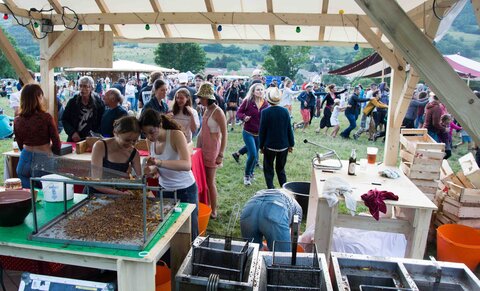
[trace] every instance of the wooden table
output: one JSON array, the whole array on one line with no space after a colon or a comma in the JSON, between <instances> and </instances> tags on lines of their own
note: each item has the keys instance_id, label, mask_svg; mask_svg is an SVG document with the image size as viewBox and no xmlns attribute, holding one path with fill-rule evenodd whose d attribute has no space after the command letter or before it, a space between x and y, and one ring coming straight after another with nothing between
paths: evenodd
<instances>
[{"instance_id":1,"label":"wooden table","mask_svg":"<svg viewBox=\"0 0 480 291\"><path fill-rule=\"evenodd\" d=\"M400 171L395 168L402 176L397 179L384 178L378 175L378 170L386 168L369 165L362 172L357 165L355 177L347 175L348 161L342 161L343 169L336 171L328 172L317 169L312 169L309 203L308 207L307 226L315 225L315 233L314 240L320 253L325 253L328 259L330 255L334 226L388 232L402 233L406 235L407 243L406 257L410 258L423 259L432 212L438 208ZM388 209L394 207L401 210L402 220L400 215L396 218L381 217L379 221L370 216L352 216L338 213L338 205L330 208L322 194L325 181L332 177L340 177L347 181L353 189L353 195L359 205L364 205L361 195L373 188L390 191L399 196L399 201L385 200ZM339 200L344 200L343 195Z\"/></svg>"},{"instance_id":2,"label":"wooden table","mask_svg":"<svg viewBox=\"0 0 480 291\"><path fill-rule=\"evenodd\" d=\"M27 240L33 229L33 213L29 214L23 224L13 227L0 227L0 255L38 260L101 269L117 271L118 289L127 291L134 290L155 290L155 284L156 262L170 249L172 275L172 285L176 273L190 249L191 237L191 214L195 208L194 204L181 203L182 212L172 214L161 229L145 249L147 255L143 257L139 255L139 251L123 250L111 248L103 248L61 244ZM50 203L42 201L37 204L39 222L41 226L63 210L63 203ZM83 199L85 195L75 194L74 202L69 202L70 207Z\"/></svg>"}]
</instances>

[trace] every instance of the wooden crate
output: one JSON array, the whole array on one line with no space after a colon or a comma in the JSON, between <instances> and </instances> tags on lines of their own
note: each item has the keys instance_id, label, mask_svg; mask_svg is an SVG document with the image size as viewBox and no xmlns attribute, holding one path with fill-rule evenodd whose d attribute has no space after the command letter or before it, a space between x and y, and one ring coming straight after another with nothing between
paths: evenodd
<instances>
[{"instance_id":1,"label":"wooden crate","mask_svg":"<svg viewBox=\"0 0 480 291\"><path fill-rule=\"evenodd\" d=\"M442 213L438 214L437 215L436 220L443 224L459 224L475 228L480 229L480 219L474 219L476 218L471 219L467 218L468 219L460 218L456 217L454 214L450 213L447 211L442 211Z\"/></svg>"},{"instance_id":2,"label":"wooden crate","mask_svg":"<svg viewBox=\"0 0 480 291\"><path fill-rule=\"evenodd\" d=\"M453 215L453 217L460 219L465 218L480 218L480 205L478 204L463 203L458 201L454 199L449 196L444 198L443 208L443 212L447 212Z\"/></svg>"},{"instance_id":3,"label":"wooden crate","mask_svg":"<svg viewBox=\"0 0 480 291\"><path fill-rule=\"evenodd\" d=\"M91 152L94 144L96 141L100 140L100 138L94 137L88 137L83 141L81 141L76 143L75 152L78 154L82 154L86 152Z\"/></svg>"},{"instance_id":4,"label":"wooden crate","mask_svg":"<svg viewBox=\"0 0 480 291\"><path fill-rule=\"evenodd\" d=\"M478 165L477 165L474 157L472 153L469 153L464 156L460 158L459 157L459 162L465 177L468 181L472 183L475 188L480 188L480 169Z\"/></svg>"},{"instance_id":5,"label":"wooden crate","mask_svg":"<svg viewBox=\"0 0 480 291\"><path fill-rule=\"evenodd\" d=\"M445 148L445 144L441 143L438 143L432 138L428 135L428 131L425 129L402 129L400 137L400 143L404 151L405 159L410 159L409 162L413 162L413 159L418 158L432 159L439 160L443 159L444 155ZM408 156L406 153L412 154L414 156Z\"/></svg>"},{"instance_id":6,"label":"wooden crate","mask_svg":"<svg viewBox=\"0 0 480 291\"><path fill-rule=\"evenodd\" d=\"M431 180L435 180L439 179L440 175L439 167L437 167L426 165L412 165L411 163L405 162L401 162L400 167L405 174L405 175L411 179ZM434 170L437 169L436 171Z\"/></svg>"},{"instance_id":7,"label":"wooden crate","mask_svg":"<svg viewBox=\"0 0 480 291\"><path fill-rule=\"evenodd\" d=\"M480 189L478 189L466 188L460 185L458 185L452 182L447 182L448 191L448 195L453 199L461 203L479 204L480 207Z\"/></svg>"}]
</instances>

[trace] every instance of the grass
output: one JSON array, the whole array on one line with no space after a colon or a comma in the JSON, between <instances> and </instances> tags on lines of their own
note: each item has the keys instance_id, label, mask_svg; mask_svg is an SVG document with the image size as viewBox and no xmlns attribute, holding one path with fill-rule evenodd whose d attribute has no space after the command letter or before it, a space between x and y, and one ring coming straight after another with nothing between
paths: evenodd
<instances>
[{"instance_id":1,"label":"grass","mask_svg":"<svg viewBox=\"0 0 480 291\"><path fill-rule=\"evenodd\" d=\"M236 126L234 132L229 132L228 141L223 167L217 170L217 185L219 193L218 201L219 209L219 217L215 220L210 220L207 232L211 233L222 234L226 233L230 217L236 203L241 210L246 202L259 190L266 188L265 182L262 171L257 168L255 174L255 180L251 186L243 186L243 178L246 155L240 158L240 163L235 162L230 155L244 145L241 133L241 127ZM370 142L364 134L358 141L341 139L340 137L334 138L315 133L315 129L318 125L320 120L315 118L312 123L313 125L303 134L298 129L295 133L295 147L293 153L289 154L286 169L288 181L310 181L311 171L311 160L317 151L321 153L325 152L312 145L302 143L304 139L335 149L341 159L348 159L352 148L357 149L357 159L366 158L366 148L373 145L379 148L379 155L377 160L382 161L384 144L380 141ZM455 151L449 161L454 171L460 170L457 159L468 152L465 145ZM0 140L0 151L4 152L12 150L12 139ZM5 114L13 116L13 112L8 106L8 100L0 97L0 107L4 108ZM297 103L294 103L294 122L301 120ZM340 116L341 130L347 127L347 121L343 114ZM233 235L240 236L238 220L233 229ZM0 177L3 183L3 163L0 165ZM66 137L63 133L60 138L65 141ZM459 141L458 137L454 137L454 143ZM278 183L275 179L275 185L279 187Z\"/></svg>"}]
</instances>

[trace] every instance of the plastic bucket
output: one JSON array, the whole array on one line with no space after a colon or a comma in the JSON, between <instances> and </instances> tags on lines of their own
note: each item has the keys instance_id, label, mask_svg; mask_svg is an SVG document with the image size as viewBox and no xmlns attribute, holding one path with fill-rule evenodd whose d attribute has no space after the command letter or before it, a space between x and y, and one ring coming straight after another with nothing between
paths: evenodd
<instances>
[{"instance_id":1,"label":"plastic bucket","mask_svg":"<svg viewBox=\"0 0 480 291\"><path fill-rule=\"evenodd\" d=\"M42 188L44 196L44 200L47 202L62 202L64 197L64 183L62 182L42 181ZM67 200L70 200L74 198L73 184L67 184L66 188L67 190ZM53 174L42 176L42 178L51 179L68 180L72 180L70 179L59 175Z\"/></svg>"},{"instance_id":2,"label":"plastic bucket","mask_svg":"<svg viewBox=\"0 0 480 291\"><path fill-rule=\"evenodd\" d=\"M170 291L171 289L171 271L168 267L166 263L162 261L159 261L160 265L156 265L155 286L155 290L158 291Z\"/></svg>"},{"instance_id":3,"label":"plastic bucket","mask_svg":"<svg viewBox=\"0 0 480 291\"><path fill-rule=\"evenodd\" d=\"M288 182L283 185L283 188L293 194L296 200L302 208L303 220L306 220L307 216L309 199L310 189L310 182Z\"/></svg>"},{"instance_id":4,"label":"plastic bucket","mask_svg":"<svg viewBox=\"0 0 480 291\"><path fill-rule=\"evenodd\" d=\"M266 239L265 241L264 239L261 247L261 251L269 251L267 243ZM297 245L297 253L304 253L305 251L303 246L300 244L303 244L299 242Z\"/></svg>"},{"instance_id":5,"label":"plastic bucket","mask_svg":"<svg viewBox=\"0 0 480 291\"><path fill-rule=\"evenodd\" d=\"M198 216L198 221L199 235L201 235L205 233L207 228L212 210L209 206L203 203L199 203Z\"/></svg>"},{"instance_id":6,"label":"plastic bucket","mask_svg":"<svg viewBox=\"0 0 480 291\"><path fill-rule=\"evenodd\" d=\"M438 259L442 261L457 262L463 263L472 270L475 270L476 266L480 263L480 233L475 229L467 226L455 224L446 224L437 228L437 253Z\"/></svg>"}]
</instances>

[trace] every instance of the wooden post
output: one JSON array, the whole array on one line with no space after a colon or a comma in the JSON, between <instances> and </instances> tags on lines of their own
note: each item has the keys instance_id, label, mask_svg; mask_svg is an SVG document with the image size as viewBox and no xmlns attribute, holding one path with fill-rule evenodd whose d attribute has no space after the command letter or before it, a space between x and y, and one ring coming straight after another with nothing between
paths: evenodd
<instances>
[{"instance_id":1,"label":"wooden post","mask_svg":"<svg viewBox=\"0 0 480 291\"><path fill-rule=\"evenodd\" d=\"M396 166L398 154L400 137L400 128L401 124L394 124L394 114L396 111L400 100L405 79L405 71L400 71L393 68L392 69L390 87L390 96L388 114L386 129L385 149L384 154L384 164L387 166Z\"/></svg>"},{"instance_id":2,"label":"wooden post","mask_svg":"<svg viewBox=\"0 0 480 291\"><path fill-rule=\"evenodd\" d=\"M399 5L396 1L390 0L355 0L357 4L361 7L375 24L379 27L392 43L402 54L410 64L414 65L417 71L423 76L440 100L462 125L476 142L480 144L480 118L478 118L478 112L480 112L480 100L475 96L471 90L444 59L431 42L418 28Z\"/></svg>"},{"instance_id":3,"label":"wooden post","mask_svg":"<svg viewBox=\"0 0 480 291\"><path fill-rule=\"evenodd\" d=\"M55 95L54 69L51 65L50 59L46 59L41 57L40 61L40 65L41 81L40 83L45 97L48 101L48 111L53 117L56 122L57 116L58 114L55 105ZM48 36L40 41L40 52L42 56L47 53L49 46L49 36Z\"/></svg>"}]
</instances>

